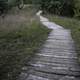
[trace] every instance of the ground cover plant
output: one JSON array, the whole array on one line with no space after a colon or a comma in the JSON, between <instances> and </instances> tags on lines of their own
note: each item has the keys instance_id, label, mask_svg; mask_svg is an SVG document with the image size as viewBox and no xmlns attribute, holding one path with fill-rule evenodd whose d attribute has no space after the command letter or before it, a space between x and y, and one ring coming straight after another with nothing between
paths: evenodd
<instances>
[{"instance_id":1,"label":"ground cover plant","mask_svg":"<svg viewBox=\"0 0 80 80\"><path fill-rule=\"evenodd\" d=\"M25 59L27 63L28 58L29 60L31 56L35 54L38 48L40 48L41 45L48 35L48 33L51 31L49 30L45 27L40 24L37 17L35 16L36 12L36 9L35 9L31 7L27 7L20 11L16 9L16 10L14 9L7 14L4 18L0 17L0 80L16 80L18 76L19 72L20 73L21 68L25 63Z\"/></svg>"}]
</instances>

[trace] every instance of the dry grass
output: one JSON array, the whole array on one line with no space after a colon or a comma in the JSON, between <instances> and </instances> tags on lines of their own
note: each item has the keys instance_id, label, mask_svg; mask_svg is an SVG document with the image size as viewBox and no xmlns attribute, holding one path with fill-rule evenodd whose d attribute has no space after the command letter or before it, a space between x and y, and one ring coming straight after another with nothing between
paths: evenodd
<instances>
[{"instance_id":1,"label":"dry grass","mask_svg":"<svg viewBox=\"0 0 80 80\"><path fill-rule=\"evenodd\" d=\"M3 30L7 30L11 31L17 29L19 29L21 25L25 25L24 24L28 26L29 25L34 21L35 21L36 18L33 17L35 17L36 9L31 10L31 8L29 7L25 8L23 9L25 10L21 10L15 9L15 8L8 13L4 18L0 17L0 23L1 27L0 25L0 31Z\"/></svg>"}]
</instances>

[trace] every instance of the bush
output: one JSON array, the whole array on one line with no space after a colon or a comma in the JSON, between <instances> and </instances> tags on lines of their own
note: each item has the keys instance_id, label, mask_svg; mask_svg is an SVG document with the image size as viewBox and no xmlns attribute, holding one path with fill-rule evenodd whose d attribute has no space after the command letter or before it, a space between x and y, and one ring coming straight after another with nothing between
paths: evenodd
<instances>
[{"instance_id":1,"label":"bush","mask_svg":"<svg viewBox=\"0 0 80 80\"><path fill-rule=\"evenodd\" d=\"M32 4L32 0L24 0L24 3L27 4Z\"/></svg>"},{"instance_id":2,"label":"bush","mask_svg":"<svg viewBox=\"0 0 80 80\"><path fill-rule=\"evenodd\" d=\"M41 9L50 13L52 13L65 16L73 16L74 15L73 4L73 0L38 0L39 1L37 1L39 5L40 3L40 7Z\"/></svg>"},{"instance_id":3,"label":"bush","mask_svg":"<svg viewBox=\"0 0 80 80\"><path fill-rule=\"evenodd\" d=\"M1 20L0 18L0 26L1 24L0 29L0 80L17 80L17 78L20 72L22 67L25 66L25 62L26 64L29 58L30 61L30 57L35 54L37 49L40 48L41 45L44 40L45 42L46 37L47 37L49 32L51 31L49 30L45 27L41 25L35 15L37 10L34 7L30 6L31 7L26 7L22 10L18 12L16 11L18 10L11 11L13 12L8 15L3 19Z\"/></svg>"},{"instance_id":4,"label":"bush","mask_svg":"<svg viewBox=\"0 0 80 80\"><path fill-rule=\"evenodd\" d=\"M40 47L41 43L45 40L49 32L49 30L47 28L40 25L35 22L33 22L29 27L27 26L21 26L25 28L23 29L17 30L13 32L3 33L5 32L0 33L0 45L1 43L0 48L1 46L0 51L0 79L3 80L16 80L16 77L17 79L19 72L20 74L21 67L24 66L25 62L25 60L26 62L28 58L36 53L36 50ZM29 28L26 28L27 27Z\"/></svg>"},{"instance_id":5,"label":"bush","mask_svg":"<svg viewBox=\"0 0 80 80\"><path fill-rule=\"evenodd\" d=\"M24 5L24 0L0 0L0 12L1 14L6 12L10 9L13 9L11 8L16 6L20 9L22 9Z\"/></svg>"},{"instance_id":6,"label":"bush","mask_svg":"<svg viewBox=\"0 0 80 80\"><path fill-rule=\"evenodd\" d=\"M74 0L75 4L74 6L76 7L74 7L75 17L80 19L80 0Z\"/></svg>"},{"instance_id":7,"label":"bush","mask_svg":"<svg viewBox=\"0 0 80 80\"><path fill-rule=\"evenodd\" d=\"M3 12L7 11L8 7L7 1L5 0L0 0L0 14L5 13Z\"/></svg>"}]
</instances>

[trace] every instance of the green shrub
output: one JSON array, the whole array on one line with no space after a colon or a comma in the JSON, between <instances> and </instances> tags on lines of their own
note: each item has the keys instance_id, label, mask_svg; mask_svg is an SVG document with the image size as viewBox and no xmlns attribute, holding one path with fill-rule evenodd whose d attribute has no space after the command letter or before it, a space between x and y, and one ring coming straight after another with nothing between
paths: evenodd
<instances>
[{"instance_id":1,"label":"green shrub","mask_svg":"<svg viewBox=\"0 0 80 80\"><path fill-rule=\"evenodd\" d=\"M24 26L24 29L17 30L13 32L3 33L5 32L0 33L0 79L2 80L6 79L7 80L16 80L16 78L17 78L21 68L24 64L25 62L25 58L27 62L27 59L28 57L35 54L37 49L39 48L41 44L46 38L49 32L49 30L41 25L40 25L35 22L33 22L27 29L26 27L28 26Z\"/></svg>"},{"instance_id":2,"label":"green shrub","mask_svg":"<svg viewBox=\"0 0 80 80\"><path fill-rule=\"evenodd\" d=\"M18 76L21 71L22 67L25 66L25 62L26 64L29 59L30 61L30 57L34 55L35 55L36 51L40 48L41 44L44 42L47 37L49 32L51 31L49 30L45 27L41 25L38 21L38 20L35 15L36 13L36 9L34 7L30 6L31 7L26 7L22 10L17 12L17 10L12 11L12 13L7 14L7 15L4 19L0 19L0 80L16 80Z\"/></svg>"},{"instance_id":3,"label":"green shrub","mask_svg":"<svg viewBox=\"0 0 80 80\"><path fill-rule=\"evenodd\" d=\"M40 4L40 8L44 11L48 11L47 12L56 14L66 16L73 16L74 14L73 5L74 7L73 2L75 1L71 0L38 0L36 4Z\"/></svg>"},{"instance_id":4,"label":"green shrub","mask_svg":"<svg viewBox=\"0 0 80 80\"><path fill-rule=\"evenodd\" d=\"M74 3L75 8L74 6L75 17L80 19L80 0L74 0L75 4Z\"/></svg>"},{"instance_id":5,"label":"green shrub","mask_svg":"<svg viewBox=\"0 0 80 80\"><path fill-rule=\"evenodd\" d=\"M0 0L0 13L1 13L5 12L8 8L8 5L6 0Z\"/></svg>"},{"instance_id":6,"label":"green shrub","mask_svg":"<svg viewBox=\"0 0 80 80\"><path fill-rule=\"evenodd\" d=\"M6 12L14 7L16 7L16 5L19 9L23 8L24 4L24 0L0 0L0 12L1 14Z\"/></svg>"}]
</instances>

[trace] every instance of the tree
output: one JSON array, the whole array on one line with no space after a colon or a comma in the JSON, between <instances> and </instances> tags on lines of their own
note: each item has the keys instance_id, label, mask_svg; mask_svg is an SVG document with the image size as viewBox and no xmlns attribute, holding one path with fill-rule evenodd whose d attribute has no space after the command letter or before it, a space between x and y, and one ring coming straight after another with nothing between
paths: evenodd
<instances>
[{"instance_id":1,"label":"tree","mask_svg":"<svg viewBox=\"0 0 80 80\"><path fill-rule=\"evenodd\" d=\"M66 15L67 16L73 16L74 14L74 3L73 5L74 1L75 0L62 0L62 6L60 14L64 16Z\"/></svg>"},{"instance_id":2,"label":"tree","mask_svg":"<svg viewBox=\"0 0 80 80\"><path fill-rule=\"evenodd\" d=\"M7 0L0 0L0 15L6 11L7 11L8 7L7 2Z\"/></svg>"},{"instance_id":3,"label":"tree","mask_svg":"<svg viewBox=\"0 0 80 80\"><path fill-rule=\"evenodd\" d=\"M80 18L80 0L74 0L74 7L75 17L76 17Z\"/></svg>"},{"instance_id":4,"label":"tree","mask_svg":"<svg viewBox=\"0 0 80 80\"><path fill-rule=\"evenodd\" d=\"M24 5L24 0L0 0L0 14L2 14L6 12L13 7L16 6L20 9L22 9Z\"/></svg>"},{"instance_id":5,"label":"tree","mask_svg":"<svg viewBox=\"0 0 80 80\"><path fill-rule=\"evenodd\" d=\"M39 0L40 7L43 11L47 11L47 12L56 14L66 16L73 16L74 15L73 4L73 0Z\"/></svg>"}]
</instances>

